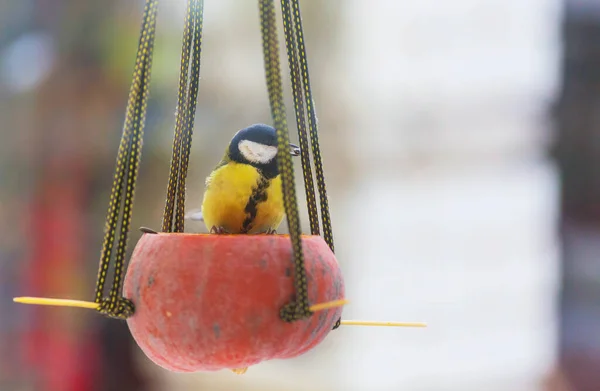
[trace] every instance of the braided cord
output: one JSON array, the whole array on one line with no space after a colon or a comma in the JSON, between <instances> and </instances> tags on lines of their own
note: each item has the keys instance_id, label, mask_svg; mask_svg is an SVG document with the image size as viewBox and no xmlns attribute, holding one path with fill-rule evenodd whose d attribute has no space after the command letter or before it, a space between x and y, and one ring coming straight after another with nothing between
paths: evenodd
<instances>
[{"instance_id":1,"label":"braided cord","mask_svg":"<svg viewBox=\"0 0 600 391\"><path fill-rule=\"evenodd\" d=\"M203 14L203 0L194 0L192 8L194 32L193 47L193 55L191 69L191 76L186 105L185 126L181 148L181 159L178 184L177 209L175 219L175 232L184 232L185 198L186 182L190 155L197 103L200 74L201 46L202 42Z\"/></svg>"},{"instance_id":2,"label":"braided cord","mask_svg":"<svg viewBox=\"0 0 600 391\"><path fill-rule=\"evenodd\" d=\"M300 11L299 0L289 0L292 4L294 19L294 26L296 34L302 77L308 114L308 123L312 148L318 192L319 196L324 239L334 253L334 243L327 195L321 154L318 135L318 127L315 107L311 89L306 50L304 40L302 22Z\"/></svg>"},{"instance_id":3,"label":"braided cord","mask_svg":"<svg viewBox=\"0 0 600 391\"><path fill-rule=\"evenodd\" d=\"M319 235L318 230L319 225L311 171L308 156L308 143L304 121L304 110L302 106L302 91L300 91L300 79L298 67L298 56L302 67L302 81L304 88L304 98L307 103L309 124L317 182L319 192L324 239L333 253L334 249L333 237L322 162L318 138L318 128L314 103L312 96L307 62L306 49L304 44L302 24L298 0L281 0L284 28L286 36L286 44L290 66L297 122L302 151L306 150L307 157L305 162L303 153L303 169L309 214L311 221L311 233ZM290 2L293 2L294 22L293 29L295 33L295 38L292 33L291 11ZM341 324L340 317L333 326L333 330L337 329ZM317 233L312 232L313 223L317 228ZM303 118L298 122L299 116ZM314 218L316 222L312 223Z\"/></svg>"},{"instance_id":4,"label":"braided cord","mask_svg":"<svg viewBox=\"0 0 600 391\"><path fill-rule=\"evenodd\" d=\"M310 225L311 235L320 235L319 218L316 201L309 149L309 144L305 118L304 100L299 69L296 42L294 35L290 4L288 0L281 0L284 32L286 43L287 55L291 78L296 121L300 144L301 160Z\"/></svg>"},{"instance_id":5,"label":"braided cord","mask_svg":"<svg viewBox=\"0 0 600 391\"><path fill-rule=\"evenodd\" d=\"M122 285L122 278L124 271L124 257L127 244L127 235L130 225L139 162L141 155L143 134L154 44L158 0L146 0L132 83L129 94L125 120L122 136L117 155L115 173L110 198L105 228L105 235L101 255L95 295L95 302L99 303L99 312L109 316L123 319L133 314L133 304L128 300L120 296ZM115 241L121 206L123 205L123 215L115 260L115 268L113 282L108 299L103 299L104 287ZM123 187L125 187L125 196L123 200ZM127 183L124 182L127 173Z\"/></svg>"},{"instance_id":6,"label":"braided cord","mask_svg":"<svg viewBox=\"0 0 600 391\"><path fill-rule=\"evenodd\" d=\"M185 123L187 119L186 112L186 104L188 77L190 58L190 53L193 35L192 26L192 12L191 12L193 0L188 0L185 15L182 43L182 51L180 64L180 68L176 117L171 161L167 194L163 216L162 227L163 232L173 232L173 219L175 204L175 200L177 193L178 179L180 160L181 143L183 136L183 131L186 127Z\"/></svg>"},{"instance_id":7,"label":"braided cord","mask_svg":"<svg viewBox=\"0 0 600 391\"><path fill-rule=\"evenodd\" d=\"M200 67L203 15L203 0L188 0L187 5L184 26L178 94L178 100L176 120L173 142L171 164L162 227L163 232L184 232L185 196L185 186L187 175L197 101ZM188 86L188 74L190 70L190 59L191 61L191 69L190 82Z\"/></svg>"},{"instance_id":8,"label":"braided cord","mask_svg":"<svg viewBox=\"0 0 600 391\"><path fill-rule=\"evenodd\" d=\"M284 321L289 322L308 317L312 314L308 297L306 272L300 234L301 230L294 181L293 165L289 151L289 136L285 111L278 45L275 8L274 0L259 0L259 10L266 81L272 117L277 132L278 144L278 165L282 181L282 188L284 207L286 212L291 241L294 266L294 280L296 292L296 296L294 301L284 306L280 311L280 316Z\"/></svg>"}]
</instances>

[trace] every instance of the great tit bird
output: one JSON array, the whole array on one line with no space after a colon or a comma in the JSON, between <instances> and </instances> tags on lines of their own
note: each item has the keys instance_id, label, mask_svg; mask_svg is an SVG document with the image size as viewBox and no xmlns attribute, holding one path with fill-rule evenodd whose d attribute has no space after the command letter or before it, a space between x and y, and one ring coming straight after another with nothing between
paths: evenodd
<instances>
[{"instance_id":1,"label":"great tit bird","mask_svg":"<svg viewBox=\"0 0 600 391\"><path fill-rule=\"evenodd\" d=\"M233 137L222 159L206 180L206 186L202 206L202 218L211 233L249 234L274 233L285 216L281 186L281 179L277 164L277 137L275 128L264 124L254 124L237 132ZM301 152L298 146L289 144L291 156L298 156Z\"/></svg>"}]
</instances>

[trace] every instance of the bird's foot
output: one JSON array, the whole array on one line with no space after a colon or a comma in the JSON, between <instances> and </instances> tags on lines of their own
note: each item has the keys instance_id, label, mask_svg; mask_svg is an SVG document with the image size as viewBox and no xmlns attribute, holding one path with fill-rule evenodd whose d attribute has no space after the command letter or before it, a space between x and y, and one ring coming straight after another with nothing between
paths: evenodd
<instances>
[{"instance_id":1,"label":"bird's foot","mask_svg":"<svg viewBox=\"0 0 600 391\"><path fill-rule=\"evenodd\" d=\"M274 229L269 228L265 233L268 235L273 235L277 233L278 232Z\"/></svg>"},{"instance_id":2,"label":"bird's foot","mask_svg":"<svg viewBox=\"0 0 600 391\"><path fill-rule=\"evenodd\" d=\"M213 234L229 234L229 232L224 228L220 226L214 226L210 229L210 233Z\"/></svg>"}]
</instances>

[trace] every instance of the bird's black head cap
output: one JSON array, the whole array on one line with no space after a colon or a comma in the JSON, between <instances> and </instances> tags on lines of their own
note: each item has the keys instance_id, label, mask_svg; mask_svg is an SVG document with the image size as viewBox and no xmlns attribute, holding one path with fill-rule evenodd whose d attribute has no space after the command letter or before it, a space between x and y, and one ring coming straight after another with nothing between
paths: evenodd
<instances>
[{"instance_id":1,"label":"bird's black head cap","mask_svg":"<svg viewBox=\"0 0 600 391\"><path fill-rule=\"evenodd\" d=\"M241 141L246 140L251 141L268 146L278 146L277 137L275 128L265 124L254 124L238 131L231 141L231 147L237 147Z\"/></svg>"},{"instance_id":2,"label":"bird's black head cap","mask_svg":"<svg viewBox=\"0 0 600 391\"><path fill-rule=\"evenodd\" d=\"M267 161L251 161L241 151L240 146L244 141L248 141L268 147L273 147L277 148L278 143L277 138L277 134L275 128L265 124L254 124L238 131L232 139L229 146L228 155L231 160L240 163L249 164L260 170L265 177L270 178L276 177L279 173L276 156ZM298 155L297 147L292 145L292 155Z\"/></svg>"}]
</instances>

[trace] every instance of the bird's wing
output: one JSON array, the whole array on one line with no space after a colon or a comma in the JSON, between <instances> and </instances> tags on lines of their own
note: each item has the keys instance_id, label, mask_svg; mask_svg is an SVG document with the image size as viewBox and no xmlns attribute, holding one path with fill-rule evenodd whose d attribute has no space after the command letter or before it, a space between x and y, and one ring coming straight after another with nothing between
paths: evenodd
<instances>
[{"instance_id":1,"label":"bird's wing","mask_svg":"<svg viewBox=\"0 0 600 391\"><path fill-rule=\"evenodd\" d=\"M213 170L210 174L206 179L205 181L205 185L207 189L211 184L215 174L220 168L224 166L230 161L226 153L225 155L219 163Z\"/></svg>"},{"instance_id":2,"label":"bird's wing","mask_svg":"<svg viewBox=\"0 0 600 391\"><path fill-rule=\"evenodd\" d=\"M205 186L207 190L210 186L212 182L214 175L214 170L213 173L212 173L207 177L205 181Z\"/></svg>"}]
</instances>

